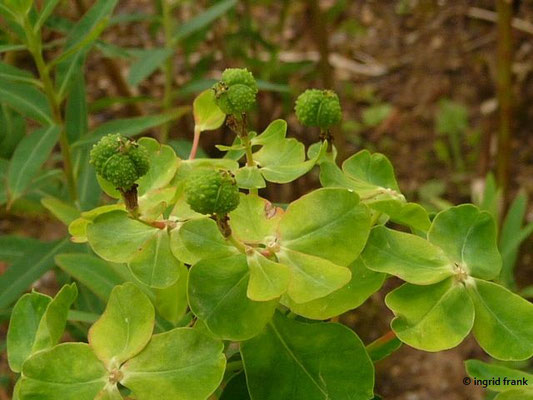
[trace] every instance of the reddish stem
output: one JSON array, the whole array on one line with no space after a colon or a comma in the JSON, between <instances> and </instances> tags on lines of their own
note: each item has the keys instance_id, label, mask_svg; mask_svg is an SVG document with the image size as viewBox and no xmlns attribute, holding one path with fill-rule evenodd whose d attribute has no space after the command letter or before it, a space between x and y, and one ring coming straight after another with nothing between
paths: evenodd
<instances>
[{"instance_id":1,"label":"reddish stem","mask_svg":"<svg viewBox=\"0 0 533 400\"><path fill-rule=\"evenodd\" d=\"M189 160L191 160L195 159L199 145L199 142L201 131L195 128L194 135L193 143L189 157Z\"/></svg>"}]
</instances>

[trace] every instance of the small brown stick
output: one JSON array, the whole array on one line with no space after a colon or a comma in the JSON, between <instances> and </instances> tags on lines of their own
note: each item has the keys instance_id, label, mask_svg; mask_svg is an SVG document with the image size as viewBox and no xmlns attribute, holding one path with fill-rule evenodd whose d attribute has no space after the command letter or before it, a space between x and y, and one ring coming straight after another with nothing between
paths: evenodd
<instances>
[{"instance_id":1,"label":"small brown stick","mask_svg":"<svg viewBox=\"0 0 533 400\"><path fill-rule=\"evenodd\" d=\"M498 22L498 14L495 12L476 7L470 7L468 10L466 15L471 18L482 20L495 23ZM533 35L533 24L528 21L521 19L516 18L512 18L511 23L511 27L519 31Z\"/></svg>"}]
</instances>

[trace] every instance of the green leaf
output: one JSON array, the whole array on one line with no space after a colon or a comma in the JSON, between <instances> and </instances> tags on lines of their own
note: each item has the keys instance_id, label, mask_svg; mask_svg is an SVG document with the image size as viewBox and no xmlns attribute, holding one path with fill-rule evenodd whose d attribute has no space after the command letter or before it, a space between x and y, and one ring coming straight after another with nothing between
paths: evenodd
<instances>
[{"instance_id":1,"label":"green leaf","mask_svg":"<svg viewBox=\"0 0 533 400\"><path fill-rule=\"evenodd\" d=\"M530 388L519 388L515 389L512 389L498 394L493 400L533 400L533 390Z\"/></svg>"},{"instance_id":2,"label":"green leaf","mask_svg":"<svg viewBox=\"0 0 533 400\"><path fill-rule=\"evenodd\" d=\"M57 77L57 83L59 96L62 97L67 93L70 85L74 80L75 73L82 65L88 49L102 32L107 24L108 20L117 4L119 0L97 0L89 10L76 24L70 31L66 39L66 43L63 52L70 55L58 64Z\"/></svg>"},{"instance_id":3,"label":"green leaf","mask_svg":"<svg viewBox=\"0 0 533 400\"><path fill-rule=\"evenodd\" d=\"M124 376L121 383L130 389L137 398L145 400L159 400L168 398L194 400L203 400L209 397L219 385L223 376L226 362L223 352L223 343L208 337L191 328L178 328L167 332L155 335L145 349L137 356L126 363L121 369Z\"/></svg>"},{"instance_id":4,"label":"green leaf","mask_svg":"<svg viewBox=\"0 0 533 400\"><path fill-rule=\"evenodd\" d=\"M135 356L146 346L150 339L154 328L155 314L154 308L146 295L132 283L126 283L120 286L115 287L111 293L106 309L100 318L90 329L88 337L90 345L99 359L111 370L118 367L125 361Z\"/></svg>"},{"instance_id":5,"label":"green leaf","mask_svg":"<svg viewBox=\"0 0 533 400\"><path fill-rule=\"evenodd\" d=\"M84 136L72 146L80 146L92 144L97 142L104 136L111 133L119 133L125 136L130 137L138 135L150 129L180 118L187 113L190 107L181 107L172 112L165 114L154 115L113 120L102 124L88 134Z\"/></svg>"},{"instance_id":6,"label":"green leaf","mask_svg":"<svg viewBox=\"0 0 533 400\"><path fill-rule=\"evenodd\" d=\"M362 150L345 161L341 167L346 174L353 182L354 188L362 198L365 195L380 189L389 189L399 193L400 191L394 173L393 167L389 160L382 154L378 153L371 154L368 150Z\"/></svg>"},{"instance_id":7,"label":"green leaf","mask_svg":"<svg viewBox=\"0 0 533 400\"><path fill-rule=\"evenodd\" d=\"M182 24L180 24L173 37L173 42L178 42L207 27L213 22L234 7L237 2L236 0L223 0L210 7L205 11Z\"/></svg>"},{"instance_id":8,"label":"green leaf","mask_svg":"<svg viewBox=\"0 0 533 400\"><path fill-rule=\"evenodd\" d=\"M77 208L54 197L48 196L41 199L41 204L47 209L59 220L68 226L72 222L76 219L80 217L80 213Z\"/></svg>"},{"instance_id":9,"label":"green leaf","mask_svg":"<svg viewBox=\"0 0 533 400\"><path fill-rule=\"evenodd\" d=\"M291 276L287 293L295 303L306 303L325 296L341 288L349 282L351 278L351 273L348 268L339 266L325 259L285 248L276 254L280 263L288 266L291 271Z\"/></svg>"},{"instance_id":10,"label":"green leaf","mask_svg":"<svg viewBox=\"0 0 533 400\"><path fill-rule=\"evenodd\" d=\"M22 258L13 264L4 274L0 276L0 309L5 308L17 299L31 284L39 279L43 274L54 266L54 259L55 255L68 249L70 244L67 238L60 241L51 242L30 251Z\"/></svg>"},{"instance_id":11,"label":"green leaf","mask_svg":"<svg viewBox=\"0 0 533 400\"><path fill-rule=\"evenodd\" d=\"M421 205L414 203L395 200L386 200L382 201L377 201L369 204L370 207L389 216L393 222L418 230L425 232L429 230L431 223L427 212Z\"/></svg>"},{"instance_id":12,"label":"green leaf","mask_svg":"<svg viewBox=\"0 0 533 400\"><path fill-rule=\"evenodd\" d=\"M75 220L70 224L68 228L69 232L72 236L71 240L75 243L87 243L87 226L94 221L97 216L111 211L118 210L124 210L125 207L124 204L116 203L118 204L108 205L97 207L89 211L82 212L81 217Z\"/></svg>"},{"instance_id":13,"label":"green leaf","mask_svg":"<svg viewBox=\"0 0 533 400\"><path fill-rule=\"evenodd\" d=\"M279 222L283 214L283 210L275 206L267 200L254 195L246 195L241 193L239 207L230 213L230 224L234 235L242 241L259 243L269 236L275 236Z\"/></svg>"},{"instance_id":14,"label":"green leaf","mask_svg":"<svg viewBox=\"0 0 533 400\"><path fill-rule=\"evenodd\" d=\"M116 286L124 282L124 279L113 269L109 263L95 256L83 253L72 253L68 254L60 254L55 257L55 261L60 268L75 279L87 287L99 298L104 301L107 301L112 290ZM119 268L125 268L122 264Z\"/></svg>"},{"instance_id":15,"label":"green leaf","mask_svg":"<svg viewBox=\"0 0 533 400\"><path fill-rule=\"evenodd\" d=\"M134 56L137 57L136 61L131 65L127 81L132 86L137 86L156 71L173 53L173 49L169 48L154 48L146 50L137 50L133 52Z\"/></svg>"},{"instance_id":16,"label":"green leaf","mask_svg":"<svg viewBox=\"0 0 533 400\"><path fill-rule=\"evenodd\" d=\"M374 271L387 273L397 276L410 283L421 285L426 285L438 282L454 274L453 264L439 247L435 246L428 241L416 235L395 231L380 225L372 229L367 245L361 256L366 267Z\"/></svg>"},{"instance_id":17,"label":"green leaf","mask_svg":"<svg viewBox=\"0 0 533 400\"><path fill-rule=\"evenodd\" d=\"M488 212L482 211L470 204L465 204L448 209L437 214L428 233L428 240L443 249L447 256L461 268L465 270L473 277L490 280L496 278L500 273L502 261L497 246L497 230L495 222Z\"/></svg>"},{"instance_id":18,"label":"green leaf","mask_svg":"<svg viewBox=\"0 0 533 400\"><path fill-rule=\"evenodd\" d=\"M195 125L195 130L200 132L218 129L222 126L226 118L226 116L216 104L214 92L212 89L207 89L198 95L193 102L193 110Z\"/></svg>"},{"instance_id":19,"label":"green leaf","mask_svg":"<svg viewBox=\"0 0 533 400\"><path fill-rule=\"evenodd\" d=\"M37 32L40 30L49 17L50 17L54 10L61 0L47 0L38 15L38 19L34 25L34 31Z\"/></svg>"},{"instance_id":20,"label":"green leaf","mask_svg":"<svg viewBox=\"0 0 533 400\"><path fill-rule=\"evenodd\" d=\"M93 400L97 394L102 390L108 379L108 374L103 365L96 357L89 345L82 343L64 343L47 350L36 353L23 364L23 375L20 385L19 394L21 399L57 400L59 392L62 400Z\"/></svg>"},{"instance_id":21,"label":"green leaf","mask_svg":"<svg viewBox=\"0 0 533 400\"><path fill-rule=\"evenodd\" d=\"M161 230L149 239L137 252L129 262L128 265L133 275L141 282L149 287L162 289L170 286L178 280L179 276L180 262L174 257L170 249L170 240L169 235L166 230Z\"/></svg>"},{"instance_id":22,"label":"green leaf","mask_svg":"<svg viewBox=\"0 0 533 400\"><path fill-rule=\"evenodd\" d=\"M189 269L184 264L180 263L179 268L179 277L177 281L169 287L162 289L155 289L155 293L156 297L154 302L156 309L161 316L175 325L181 320L188 308L187 293L187 286Z\"/></svg>"},{"instance_id":23,"label":"green leaf","mask_svg":"<svg viewBox=\"0 0 533 400\"><path fill-rule=\"evenodd\" d=\"M407 283L388 294L386 298L386 305L396 314L390 326L401 341L417 349L428 351L440 351L452 348L461 343L471 330L474 323L474 307L463 285L450 278L433 285L418 286Z\"/></svg>"},{"instance_id":24,"label":"green leaf","mask_svg":"<svg viewBox=\"0 0 533 400\"><path fill-rule=\"evenodd\" d=\"M291 311L306 318L324 320L340 315L361 305L374 293L380 289L386 277L385 274L375 272L367 269L359 258L349 266L351 273L351 279L346 285L324 297L316 299L307 303L297 304L288 297L283 299Z\"/></svg>"},{"instance_id":25,"label":"green leaf","mask_svg":"<svg viewBox=\"0 0 533 400\"><path fill-rule=\"evenodd\" d=\"M80 69L79 73L74 78L68 99L66 103L65 112L65 127L70 144L71 143L79 140L82 136L87 134L89 128L88 125L88 107L86 97L86 91L84 73L83 69Z\"/></svg>"},{"instance_id":26,"label":"green leaf","mask_svg":"<svg viewBox=\"0 0 533 400\"><path fill-rule=\"evenodd\" d=\"M237 341L249 339L260 332L271 318L277 305L277 301L259 302L252 301L247 296L247 290L249 278L248 266L244 255L213 259L206 259L199 262L192 267L189 274L188 293L190 308L197 317L203 321L211 332L222 339Z\"/></svg>"},{"instance_id":27,"label":"green leaf","mask_svg":"<svg viewBox=\"0 0 533 400\"><path fill-rule=\"evenodd\" d=\"M210 258L221 258L233 255L238 254L238 250L231 244L226 241L220 232L214 220L207 218L187 221L171 232L171 249L174 256L183 262L191 265L203 259Z\"/></svg>"},{"instance_id":28,"label":"green leaf","mask_svg":"<svg viewBox=\"0 0 533 400\"><path fill-rule=\"evenodd\" d=\"M502 225L499 241L499 247L502 257L502 269L499 280L507 287L512 288L516 286L514 275L514 270L520 246L533 232L533 222L523 226L525 217L527 210L527 196L524 191L520 191L511 204Z\"/></svg>"},{"instance_id":29,"label":"green leaf","mask_svg":"<svg viewBox=\"0 0 533 400\"><path fill-rule=\"evenodd\" d=\"M13 372L19 373L25 360L31 355L36 334L41 320L51 299L50 297L39 293L34 292L23 295L16 303L11 314L11 318L7 335L7 351L9 366Z\"/></svg>"},{"instance_id":30,"label":"green leaf","mask_svg":"<svg viewBox=\"0 0 533 400\"><path fill-rule=\"evenodd\" d=\"M281 220L279 228L282 247L295 251L323 258L341 266L347 266L357 258L364 247L370 231L370 213L366 206L359 204L358 195L345 189L329 188L317 190L304 196L290 204Z\"/></svg>"},{"instance_id":31,"label":"green leaf","mask_svg":"<svg viewBox=\"0 0 533 400\"><path fill-rule=\"evenodd\" d=\"M499 392L506 391L510 389L515 389L509 383L505 384L503 383L505 378L513 380L520 380L524 379L527 381L533 381L533 375L501 365L491 364L474 359L465 361L465 367L468 374L473 378L480 380L487 380L489 384L487 389ZM526 399L522 397L516 397L516 399Z\"/></svg>"},{"instance_id":32,"label":"green leaf","mask_svg":"<svg viewBox=\"0 0 533 400\"><path fill-rule=\"evenodd\" d=\"M45 243L39 241L39 240L28 237L9 235L2 235L0 238L0 260L8 264L12 264L20 259L29 252L34 249L46 245Z\"/></svg>"},{"instance_id":33,"label":"green leaf","mask_svg":"<svg viewBox=\"0 0 533 400\"><path fill-rule=\"evenodd\" d=\"M16 110L25 116L39 122L44 125L52 125L53 121L50 107L46 97L43 93L34 87L29 85L10 82L2 79L0 82L0 100Z\"/></svg>"},{"instance_id":34,"label":"green leaf","mask_svg":"<svg viewBox=\"0 0 533 400\"><path fill-rule=\"evenodd\" d=\"M89 243L94 251L101 257L108 261L121 263L130 261L141 247L160 230L130 218L127 212L117 210L102 214L95 218L93 223L87 226L87 236Z\"/></svg>"},{"instance_id":35,"label":"green leaf","mask_svg":"<svg viewBox=\"0 0 533 400\"><path fill-rule=\"evenodd\" d=\"M10 158L17 145L26 135L26 121L24 117L12 110L5 104L0 104L0 123L3 128L0 133L0 157Z\"/></svg>"},{"instance_id":36,"label":"green leaf","mask_svg":"<svg viewBox=\"0 0 533 400\"><path fill-rule=\"evenodd\" d=\"M140 196L152 190L159 189L169 184L178 169L179 161L173 149L167 145L162 145L154 139L150 138L141 138L138 142L140 146L145 147L150 155L150 170L138 181L139 187L138 189Z\"/></svg>"},{"instance_id":37,"label":"green leaf","mask_svg":"<svg viewBox=\"0 0 533 400\"><path fill-rule=\"evenodd\" d=\"M266 183L263 177L260 169L255 166L244 166L236 171L235 176L236 181L239 188L250 189L258 189L266 187Z\"/></svg>"},{"instance_id":38,"label":"green leaf","mask_svg":"<svg viewBox=\"0 0 533 400\"><path fill-rule=\"evenodd\" d=\"M8 173L8 191L11 202L22 196L31 183L32 180L39 171L49 156L59 138L60 128L53 125L48 127L36 130L31 135L27 136L20 142L15 151L11 160Z\"/></svg>"},{"instance_id":39,"label":"green leaf","mask_svg":"<svg viewBox=\"0 0 533 400\"><path fill-rule=\"evenodd\" d=\"M4 6L8 8L10 10L17 15L17 19L22 19L29 12L32 7L33 1L31 0L3 0Z\"/></svg>"},{"instance_id":40,"label":"green leaf","mask_svg":"<svg viewBox=\"0 0 533 400\"><path fill-rule=\"evenodd\" d=\"M330 399L340 400L369 399L373 398L374 368L362 342L353 331L343 325L330 323L326 324L321 323L307 324L288 319L277 312L272 321L260 335L241 344L241 351L251 398L264 400L293 399L319 400Z\"/></svg>"},{"instance_id":41,"label":"green leaf","mask_svg":"<svg viewBox=\"0 0 533 400\"><path fill-rule=\"evenodd\" d=\"M76 283L63 286L62 288L47 306L47 308L39 324L35 337L35 341L32 348L32 353L49 348L57 344L60 340L64 332L68 313L71 306L77 297L78 293Z\"/></svg>"},{"instance_id":42,"label":"green leaf","mask_svg":"<svg viewBox=\"0 0 533 400\"><path fill-rule=\"evenodd\" d=\"M34 85L39 83L32 74L25 70L20 69L12 65L0 61L0 79L4 79L7 81L32 84Z\"/></svg>"},{"instance_id":43,"label":"green leaf","mask_svg":"<svg viewBox=\"0 0 533 400\"><path fill-rule=\"evenodd\" d=\"M250 278L247 290L247 297L255 301L266 301L278 298L287 291L290 279L290 271L288 267L267 258L255 251L251 254L247 254L247 260L250 272Z\"/></svg>"},{"instance_id":44,"label":"green leaf","mask_svg":"<svg viewBox=\"0 0 533 400\"><path fill-rule=\"evenodd\" d=\"M365 109L362 113L362 120L364 124L368 127L375 127L379 125L388 118L393 108L390 104L384 103L382 104L377 104L369 107Z\"/></svg>"},{"instance_id":45,"label":"green leaf","mask_svg":"<svg viewBox=\"0 0 533 400\"><path fill-rule=\"evenodd\" d=\"M75 164L77 165L77 181L79 201L79 206L81 210L88 210L98 206L101 195L101 190L98 183L95 170L89 163L90 155L90 149L87 148L78 150Z\"/></svg>"},{"instance_id":46,"label":"green leaf","mask_svg":"<svg viewBox=\"0 0 533 400\"><path fill-rule=\"evenodd\" d=\"M255 137L251 140L252 145L259 145L263 146L279 142L285 138L287 129L287 122L281 119L279 119L270 123L264 131L259 135Z\"/></svg>"},{"instance_id":47,"label":"green leaf","mask_svg":"<svg viewBox=\"0 0 533 400\"><path fill-rule=\"evenodd\" d=\"M491 357L501 360L525 360L533 356L533 304L495 283L474 279L467 287L475 306L476 316L473 331L475 337L480 345Z\"/></svg>"}]
</instances>

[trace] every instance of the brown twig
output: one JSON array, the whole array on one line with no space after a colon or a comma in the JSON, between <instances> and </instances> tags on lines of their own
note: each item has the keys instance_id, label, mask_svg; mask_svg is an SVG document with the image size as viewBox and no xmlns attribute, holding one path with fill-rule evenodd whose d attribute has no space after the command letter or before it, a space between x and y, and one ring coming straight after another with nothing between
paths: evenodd
<instances>
[{"instance_id":1,"label":"brown twig","mask_svg":"<svg viewBox=\"0 0 533 400\"><path fill-rule=\"evenodd\" d=\"M467 16L471 18L482 20L489 22L498 22L498 14L495 12L476 7L470 7L467 12ZM511 18L511 27L519 31L533 35L533 24L528 21L521 19L515 18Z\"/></svg>"}]
</instances>

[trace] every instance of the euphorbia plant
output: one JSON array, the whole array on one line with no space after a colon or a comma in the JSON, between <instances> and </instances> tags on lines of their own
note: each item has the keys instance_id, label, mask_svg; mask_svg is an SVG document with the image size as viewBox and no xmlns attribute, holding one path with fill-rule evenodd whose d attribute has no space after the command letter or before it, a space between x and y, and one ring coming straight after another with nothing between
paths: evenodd
<instances>
[{"instance_id":1,"label":"euphorbia plant","mask_svg":"<svg viewBox=\"0 0 533 400\"><path fill-rule=\"evenodd\" d=\"M89 330L88 343L57 344L76 290L67 285L54 300L37 293L25 295L14 308L8 339L11 369L22 374L15 394L21 399L120 399L124 395L140 400L163 399L250 398L254 400L373 399L374 362L394 351L401 342L421 350L438 351L457 346L472 330L480 346L495 359L524 361L533 355L533 305L492 281L498 277L502 261L496 246L496 227L490 215L469 204L451 208L431 218L422 206L405 200L398 186L392 167L386 156L362 150L337 167L329 128L342 119L338 97L332 91L310 90L299 96L295 112L304 125L320 129L322 141L306 151L303 144L286 136L287 124L282 120L273 121L261 134L249 130L246 114L254 105L257 88L250 72L236 69L225 71L222 81L198 97L194 105L197 140L201 132L218 128L225 121L237 134L233 145L218 147L228 153L221 159L196 159L180 160L170 147L147 137L135 142L114 134L95 146L92 156L103 191L119 201L81 214L69 227L74 243L88 243L93 254L59 255L56 263L83 283L88 272L100 276L104 286L88 286L108 303L105 311ZM355 332L341 324L326 321L362 304L392 274L407 282L387 296L386 303L396 315L391 325L393 332L365 347ZM318 165L322 187L286 205L274 205L257 192L269 182L287 184L312 170Z\"/></svg>"}]
</instances>

